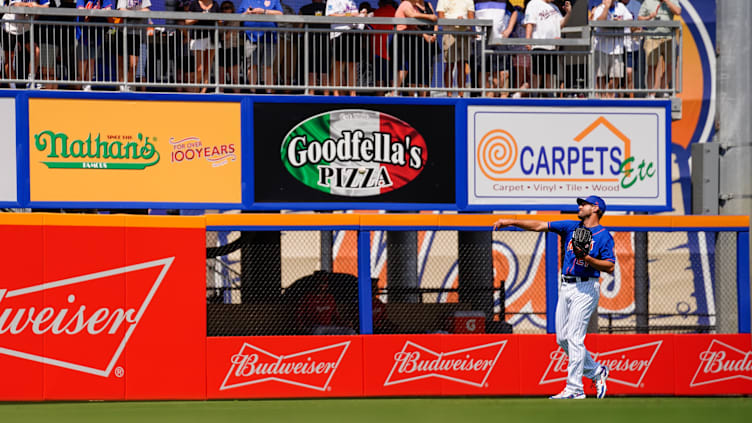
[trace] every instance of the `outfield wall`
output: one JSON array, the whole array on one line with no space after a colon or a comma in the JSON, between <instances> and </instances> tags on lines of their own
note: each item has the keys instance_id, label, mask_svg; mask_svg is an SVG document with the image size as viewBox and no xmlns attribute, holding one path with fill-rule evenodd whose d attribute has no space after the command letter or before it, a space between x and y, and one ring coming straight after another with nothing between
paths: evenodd
<instances>
[{"instance_id":1,"label":"outfield wall","mask_svg":"<svg viewBox=\"0 0 752 423\"><path fill-rule=\"evenodd\" d=\"M362 235L373 229L426 227L413 216L260 215L185 217L101 215L1 214L0 219L0 253L6 264L0 287L0 368L6 381L0 388L0 400L104 400L439 395L547 395L560 391L567 364L552 335L384 335L265 337L207 337L206 311L205 229L219 225L281 229L319 228L338 225L354 226ZM609 386L611 393L629 395L719 395L752 393L752 346L749 333L749 285L740 282L740 329L739 334L677 335L591 335L586 342L591 351L614 368ZM610 217L605 223L609 228L666 225L734 231L748 246L748 217L701 217L683 216L631 221L630 217ZM496 215L436 216L432 227L488 229ZM369 333L371 295L369 273L359 274L361 333ZM748 261L737 274L741 282L749 279ZM736 250L745 258L749 252Z\"/></svg>"}]
</instances>

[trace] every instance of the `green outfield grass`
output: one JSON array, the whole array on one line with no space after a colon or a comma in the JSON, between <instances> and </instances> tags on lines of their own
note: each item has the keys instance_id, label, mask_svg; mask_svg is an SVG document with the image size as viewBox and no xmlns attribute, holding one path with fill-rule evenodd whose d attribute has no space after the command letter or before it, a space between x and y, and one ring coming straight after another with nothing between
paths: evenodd
<instances>
[{"instance_id":1,"label":"green outfield grass","mask_svg":"<svg viewBox=\"0 0 752 423\"><path fill-rule=\"evenodd\" d=\"M353 422L408 423L521 422L527 423L590 422L661 423L716 422L752 422L752 398L607 398L603 400L558 401L536 398L481 398L379 399L199 401L137 402L24 403L0 403L0 423L71 422L81 423L90 422L109 423L124 422L179 422L183 423L200 422L216 423L295 422L318 423Z\"/></svg>"}]
</instances>

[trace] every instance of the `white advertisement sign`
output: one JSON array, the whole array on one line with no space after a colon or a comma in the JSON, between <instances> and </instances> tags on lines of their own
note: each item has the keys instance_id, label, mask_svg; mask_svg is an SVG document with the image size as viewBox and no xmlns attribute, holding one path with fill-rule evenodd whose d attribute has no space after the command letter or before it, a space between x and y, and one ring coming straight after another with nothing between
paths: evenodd
<instances>
[{"instance_id":1,"label":"white advertisement sign","mask_svg":"<svg viewBox=\"0 0 752 423\"><path fill-rule=\"evenodd\" d=\"M468 106L468 206L493 206L500 209L536 209L576 207L573 198L594 195L602 197L610 210L664 210L670 208L670 169L668 163L667 112L665 107L565 107Z\"/></svg>"},{"instance_id":2,"label":"white advertisement sign","mask_svg":"<svg viewBox=\"0 0 752 423\"><path fill-rule=\"evenodd\" d=\"M16 125L15 108L15 98L0 98L0 134L0 202L17 202L16 149L16 136L15 129Z\"/></svg>"}]
</instances>

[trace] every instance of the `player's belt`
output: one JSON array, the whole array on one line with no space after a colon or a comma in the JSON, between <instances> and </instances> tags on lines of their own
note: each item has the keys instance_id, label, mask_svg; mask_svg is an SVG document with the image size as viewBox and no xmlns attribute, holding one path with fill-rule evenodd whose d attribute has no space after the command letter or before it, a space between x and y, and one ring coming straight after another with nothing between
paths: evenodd
<instances>
[{"instance_id":1,"label":"player's belt","mask_svg":"<svg viewBox=\"0 0 752 423\"><path fill-rule=\"evenodd\" d=\"M585 282L590 280L590 277L580 277L574 276L562 275L561 277L564 282L570 283L581 282Z\"/></svg>"}]
</instances>

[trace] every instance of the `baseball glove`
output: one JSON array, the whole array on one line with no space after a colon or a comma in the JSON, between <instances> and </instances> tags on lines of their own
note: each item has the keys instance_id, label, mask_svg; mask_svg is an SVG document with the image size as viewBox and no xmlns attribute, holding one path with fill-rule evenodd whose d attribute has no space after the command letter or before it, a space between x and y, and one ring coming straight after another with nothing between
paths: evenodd
<instances>
[{"instance_id":1,"label":"baseball glove","mask_svg":"<svg viewBox=\"0 0 752 423\"><path fill-rule=\"evenodd\" d=\"M577 258L581 259L585 257L589 254L591 246L592 238L592 232L588 228L582 227L578 227L574 232L572 238L572 245L574 253Z\"/></svg>"}]
</instances>

